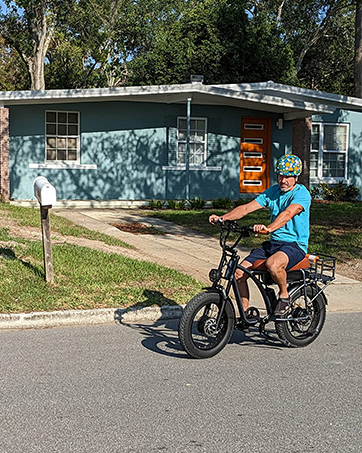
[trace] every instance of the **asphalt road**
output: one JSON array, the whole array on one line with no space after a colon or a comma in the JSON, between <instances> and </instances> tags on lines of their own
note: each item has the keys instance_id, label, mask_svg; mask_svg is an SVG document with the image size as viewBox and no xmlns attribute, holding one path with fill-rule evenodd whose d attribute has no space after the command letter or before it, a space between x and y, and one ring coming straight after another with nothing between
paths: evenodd
<instances>
[{"instance_id":1,"label":"asphalt road","mask_svg":"<svg viewBox=\"0 0 362 453\"><path fill-rule=\"evenodd\" d=\"M169 321L152 325L115 325L0 332L0 452L12 453L21 452L117 452L121 453L146 452L261 452L316 453L361 452L362 438L361 396L362 392L361 329L362 313L330 314L320 337L309 347L302 349L286 349L277 341L268 342L254 332L246 335L236 331L230 344L216 357L206 360L190 360L180 348L177 338L177 322Z\"/></svg>"}]
</instances>

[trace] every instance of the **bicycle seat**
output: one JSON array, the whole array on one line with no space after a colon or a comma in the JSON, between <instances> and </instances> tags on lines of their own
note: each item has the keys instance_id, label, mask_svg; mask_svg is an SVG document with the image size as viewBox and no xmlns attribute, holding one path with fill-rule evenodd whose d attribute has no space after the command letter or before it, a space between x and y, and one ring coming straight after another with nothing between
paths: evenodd
<instances>
[{"instance_id":1,"label":"bicycle seat","mask_svg":"<svg viewBox=\"0 0 362 453\"><path fill-rule=\"evenodd\" d=\"M310 261L308 257L306 255L306 257L286 272L296 271L297 270L310 268ZM266 260L264 259L259 259L261 260L256 260L253 264L252 269L255 270L263 270L267 271L266 265L265 264Z\"/></svg>"}]
</instances>

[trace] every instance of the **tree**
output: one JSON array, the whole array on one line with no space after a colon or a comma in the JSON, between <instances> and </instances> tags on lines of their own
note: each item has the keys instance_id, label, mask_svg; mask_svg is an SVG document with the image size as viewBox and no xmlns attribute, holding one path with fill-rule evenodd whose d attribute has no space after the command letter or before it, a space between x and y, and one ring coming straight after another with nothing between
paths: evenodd
<instances>
[{"instance_id":1,"label":"tree","mask_svg":"<svg viewBox=\"0 0 362 453\"><path fill-rule=\"evenodd\" d=\"M3 37L8 45L17 51L27 67L31 83L31 90L45 90L44 67L46 54L56 27L62 18L66 17L73 5L75 0L15 0L17 1L6 0L5 3L8 9L6 13L1 16L1 23L3 30Z\"/></svg>"},{"instance_id":2,"label":"tree","mask_svg":"<svg viewBox=\"0 0 362 453\"><path fill-rule=\"evenodd\" d=\"M355 29L355 46L354 69L354 96L362 98L362 0L357 0L356 10Z\"/></svg>"},{"instance_id":3,"label":"tree","mask_svg":"<svg viewBox=\"0 0 362 453\"><path fill-rule=\"evenodd\" d=\"M189 82L191 74L202 74L206 83L236 83L274 79L278 79L285 82L289 81L293 63L290 51L280 38L274 35L271 27L263 19L250 23L245 10L246 0L201 0L182 4L179 10L166 12L153 26L154 34L150 41L151 45L137 52L134 59L129 65L132 71L131 84L152 84Z\"/></svg>"},{"instance_id":4,"label":"tree","mask_svg":"<svg viewBox=\"0 0 362 453\"><path fill-rule=\"evenodd\" d=\"M355 0L249 0L248 6L249 13L253 21L262 14L269 18L269 23L276 23L275 32L292 51L294 62L294 83L305 87L344 94L352 94L353 86L353 48L354 34L353 30L355 13Z\"/></svg>"},{"instance_id":5,"label":"tree","mask_svg":"<svg viewBox=\"0 0 362 453\"><path fill-rule=\"evenodd\" d=\"M3 38L0 35L0 89L2 92L4 90L8 91L29 89L30 85L26 75L26 69L25 65L16 52L16 51L7 46Z\"/></svg>"}]
</instances>

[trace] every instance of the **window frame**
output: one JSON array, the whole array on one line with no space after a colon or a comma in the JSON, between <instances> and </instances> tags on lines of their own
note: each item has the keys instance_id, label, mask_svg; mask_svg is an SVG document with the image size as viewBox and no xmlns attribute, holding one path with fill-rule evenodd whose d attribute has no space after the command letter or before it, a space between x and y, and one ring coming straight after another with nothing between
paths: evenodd
<instances>
[{"instance_id":1,"label":"window frame","mask_svg":"<svg viewBox=\"0 0 362 453\"><path fill-rule=\"evenodd\" d=\"M80 128L80 111L74 110L45 110L45 159L44 161L46 165L56 166L60 166L60 167L65 165L76 166L81 164L80 153L80 141L81 137ZM77 155L77 159L73 160L65 159L67 160L54 159L56 160L51 160L47 158L47 148L48 150L47 142L47 138L51 137L58 138L58 137L67 139L70 138L75 138L77 142L76 148L70 148L72 149L76 149ZM67 115L70 113L74 114L75 112L78 116L78 123L70 123L75 125L77 125L78 133L77 135L61 134L47 134L47 124L55 124L47 121L47 113L56 113L56 127L59 124L58 119L58 113L66 113ZM68 147L65 147L66 151L68 152ZM69 122L64 123L68 126ZM57 146L55 149L58 150Z\"/></svg>"},{"instance_id":2,"label":"window frame","mask_svg":"<svg viewBox=\"0 0 362 453\"><path fill-rule=\"evenodd\" d=\"M317 176L310 176L310 182L313 183L324 182L332 184L341 181L347 182L348 168L348 159L349 141L350 123L329 122L317 121L312 121L312 127L315 125L319 125L319 143L318 150L312 148L312 139L310 146L310 153L317 153ZM324 128L326 126L341 126L346 128L346 151L336 150L324 150L323 146L324 142L325 133ZM345 167L343 176L329 176L327 177L323 176L323 171L324 153L341 154L345 154Z\"/></svg>"},{"instance_id":3,"label":"window frame","mask_svg":"<svg viewBox=\"0 0 362 453\"><path fill-rule=\"evenodd\" d=\"M189 167L194 169L198 168L202 169L207 168L207 135L208 137L207 126L208 126L207 117L190 117L190 123L192 120L199 121L204 121L205 127L204 131L205 135L204 141L192 140L190 139L190 145L193 144L204 143L204 158L202 164L189 163ZM179 159L179 143L187 144L187 136L185 140L181 140L179 137L180 129L180 121L183 120L187 121L187 116L177 116L177 139L176 162L176 166L182 168L186 168L186 163L181 163Z\"/></svg>"}]
</instances>

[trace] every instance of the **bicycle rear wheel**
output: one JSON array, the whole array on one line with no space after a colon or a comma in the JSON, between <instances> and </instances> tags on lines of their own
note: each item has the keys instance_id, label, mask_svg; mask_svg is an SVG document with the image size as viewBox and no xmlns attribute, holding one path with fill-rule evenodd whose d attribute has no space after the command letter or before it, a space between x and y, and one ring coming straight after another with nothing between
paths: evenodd
<instances>
[{"instance_id":1,"label":"bicycle rear wheel","mask_svg":"<svg viewBox=\"0 0 362 453\"><path fill-rule=\"evenodd\" d=\"M179 325L179 338L182 346L189 355L194 358L209 358L220 352L230 340L235 324L235 316L233 307L230 301L227 299L218 328L217 326L217 319L220 312L222 302L219 293L213 292L206 292L199 294L189 301L183 312Z\"/></svg>"},{"instance_id":2,"label":"bicycle rear wheel","mask_svg":"<svg viewBox=\"0 0 362 453\"><path fill-rule=\"evenodd\" d=\"M322 294L321 294L311 302L316 293L316 289L311 287L306 287L309 311L309 312L306 311L303 291L303 287L291 296L291 303L292 311L286 318L301 318L309 315L309 318L305 320L287 321L279 321L275 322L275 326L277 334L284 344L290 347L305 347L314 341L320 333L325 322L326 310L325 300Z\"/></svg>"}]
</instances>

